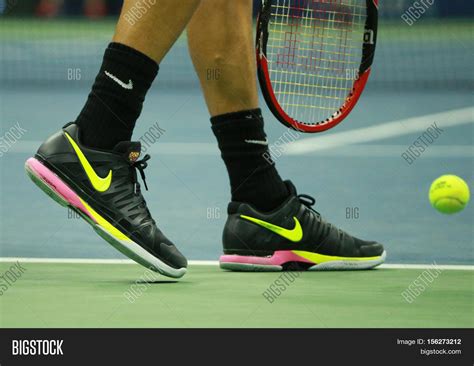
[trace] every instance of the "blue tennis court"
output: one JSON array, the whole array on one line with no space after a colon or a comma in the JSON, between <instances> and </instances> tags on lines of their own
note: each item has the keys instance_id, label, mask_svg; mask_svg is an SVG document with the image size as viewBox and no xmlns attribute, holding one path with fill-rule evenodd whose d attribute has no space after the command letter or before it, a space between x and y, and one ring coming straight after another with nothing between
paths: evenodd
<instances>
[{"instance_id":1,"label":"blue tennis court","mask_svg":"<svg viewBox=\"0 0 474 366\"><path fill-rule=\"evenodd\" d=\"M445 131L411 166L400 156L423 131L382 139L373 136L373 141L354 145L348 140L341 146L293 155L283 153L276 161L284 177L292 177L302 193L314 194L317 199L317 209L336 224L362 237L376 238L388 246L388 263L444 263L473 264L473 206L469 206L461 214L450 216L441 215L429 205L428 189L433 179L447 173L459 175L469 182L473 180L473 122L443 128L443 121L434 121ZM152 157L146 176L150 189L146 194L149 204L165 231L180 245L185 255L192 259L217 260L221 250L220 236L226 217L226 206L229 199L227 176L209 125L207 110L198 88L168 89L158 87L148 98L135 135L138 139L157 122L165 131L156 143L149 146ZM36 189L24 175L23 163L36 149L39 143L80 110L88 89L48 89L47 93L39 89L20 88L3 95L3 121L17 122L28 132L2 157L2 257L117 258L122 256L98 238L80 219L51 203L49 198ZM325 135L325 139L345 132L404 119L447 112L459 113L472 105L471 92L410 92L400 96L399 92L380 92L369 89L349 121ZM277 141L287 130L265 112L269 141ZM294 143L313 138L315 147L320 137L301 136Z\"/></svg>"}]
</instances>

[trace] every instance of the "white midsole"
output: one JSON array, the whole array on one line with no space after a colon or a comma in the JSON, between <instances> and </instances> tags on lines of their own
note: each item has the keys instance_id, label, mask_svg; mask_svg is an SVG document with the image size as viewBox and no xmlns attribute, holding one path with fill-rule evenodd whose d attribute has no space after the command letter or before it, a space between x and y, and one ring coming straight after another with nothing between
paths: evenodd
<instances>
[{"instance_id":1,"label":"white midsole","mask_svg":"<svg viewBox=\"0 0 474 366\"><path fill-rule=\"evenodd\" d=\"M386 258L386 252L385 250L379 258L368 260L337 260L316 264L308 268L309 271L340 270L355 270L370 269L378 266L384 262ZM274 264L255 264L249 263L227 262L220 261L220 267L224 269L243 271L279 271L283 270L283 266Z\"/></svg>"},{"instance_id":2,"label":"white midsole","mask_svg":"<svg viewBox=\"0 0 474 366\"><path fill-rule=\"evenodd\" d=\"M130 240L124 241L111 236L106 229L99 225L94 226L100 230L114 242L108 242L121 252L126 255L137 261L143 265L153 270L174 278L180 278L186 273L187 269L183 267L183 268L176 269L168 265L157 258L147 251L142 247L138 244ZM133 258L133 256L130 256L129 252L133 252L131 253L138 258Z\"/></svg>"}]
</instances>

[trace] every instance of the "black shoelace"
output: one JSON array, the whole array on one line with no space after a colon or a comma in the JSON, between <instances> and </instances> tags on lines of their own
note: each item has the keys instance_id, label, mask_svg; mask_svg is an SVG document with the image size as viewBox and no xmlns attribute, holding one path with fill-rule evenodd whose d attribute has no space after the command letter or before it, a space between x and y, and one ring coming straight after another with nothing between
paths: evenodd
<instances>
[{"instance_id":1,"label":"black shoelace","mask_svg":"<svg viewBox=\"0 0 474 366\"><path fill-rule=\"evenodd\" d=\"M320 213L314 209L313 205L314 206L317 200L313 197L305 194L300 194L297 196L300 202L317 215L318 219L321 223L322 222L322 218ZM333 225L329 223L325 223L325 225L321 225L318 231L318 235L320 235L323 239L327 237ZM344 232L338 228L334 227L337 229L339 237L343 236Z\"/></svg>"},{"instance_id":2,"label":"black shoelace","mask_svg":"<svg viewBox=\"0 0 474 366\"><path fill-rule=\"evenodd\" d=\"M137 174L137 170L138 170L145 186L145 189L148 190L146 179L144 171L147 167L148 165L147 161L151 158L149 154L147 154L140 160L138 160L131 164L133 173L133 183L135 184L136 190L135 188L136 193L140 193L140 184L138 183Z\"/></svg>"},{"instance_id":3,"label":"black shoelace","mask_svg":"<svg viewBox=\"0 0 474 366\"><path fill-rule=\"evenodd\" d=\"M320 213L313 208L316 202L316 200L314 197L304 194L300 194L296 197L298 197L299 201L307 207L318 215L321 216Z\"/></svg>"}]
</instances>

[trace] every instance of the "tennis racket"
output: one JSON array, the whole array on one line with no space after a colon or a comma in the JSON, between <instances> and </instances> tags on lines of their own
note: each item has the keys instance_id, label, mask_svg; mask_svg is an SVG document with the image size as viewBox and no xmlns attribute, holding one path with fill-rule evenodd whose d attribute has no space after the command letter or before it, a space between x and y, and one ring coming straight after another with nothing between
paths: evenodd
<instances>
[{"instance_id":1,"label":"tennis racket","mask_svg":"<svg viewBox=\"0 0 474 366\"><path fill-rule=\"evenodd\" d=\"M263 0L257 23L257 38L256 43L258 76L262 91L269 108L278 120L287 126L302 132L315 133L327 130L337 125L347 117L356 104L367 82L371 69L376 45L378 14L378 0Z\"/></svg>"}]
</instances>

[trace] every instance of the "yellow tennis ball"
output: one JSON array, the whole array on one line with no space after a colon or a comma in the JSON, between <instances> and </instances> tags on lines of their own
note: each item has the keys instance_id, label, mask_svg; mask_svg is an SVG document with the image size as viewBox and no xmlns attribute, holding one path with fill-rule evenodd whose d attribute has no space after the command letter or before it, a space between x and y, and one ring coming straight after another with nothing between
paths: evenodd
<instances>
[{"instance_id":1,"label":"yellow tennis ball","mask_svg":"<svg viewBox=\"0 0 474 366\"><path fill-rule=\"evenodd\" d=\"M440 212L446 214L451 214L459 212L463 210L469 202L470 196L469 187L463 179L454 175L443 175L435 180L430 187L429 195L429 199L433 207L437 209Z\"/></svg>"}]
</instances>

